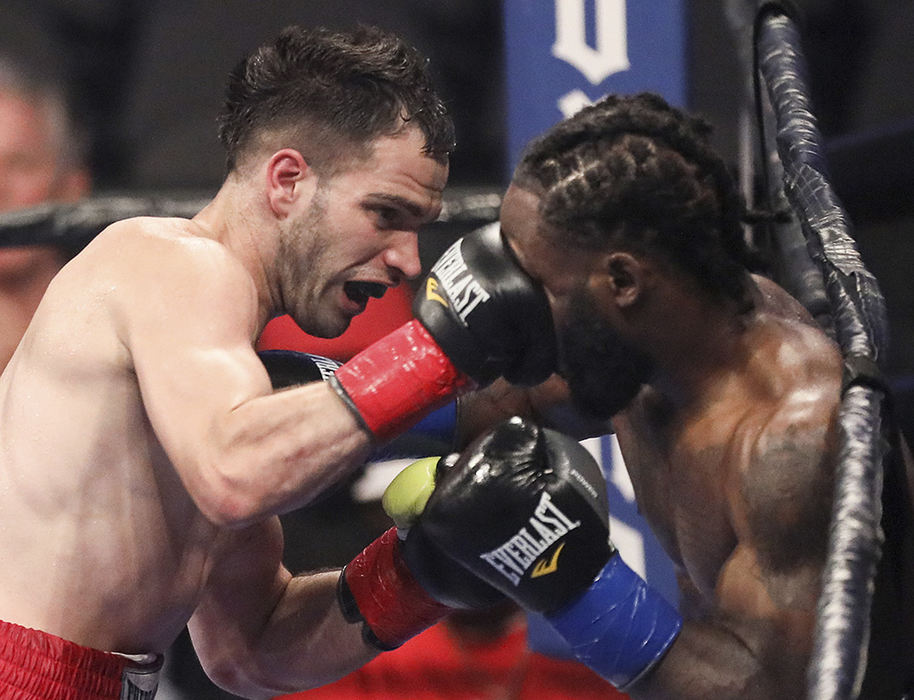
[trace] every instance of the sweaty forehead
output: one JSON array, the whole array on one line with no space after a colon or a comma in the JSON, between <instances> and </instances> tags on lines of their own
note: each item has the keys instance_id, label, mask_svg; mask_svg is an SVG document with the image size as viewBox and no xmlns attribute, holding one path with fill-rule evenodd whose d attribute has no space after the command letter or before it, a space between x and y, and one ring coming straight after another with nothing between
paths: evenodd
<instances>
[{"instance_id":1,"label":"sweaty forehead","mask_svg":"<svg viewBox=\"0 0 914 700\"><path fill-rule=\"evenodd\" d=\"M587 273L594 256L582 249L577 249L561 243L562 237L547 235L539 213L540 195L534 190L511 184L503 199L500 217L501 230L521 265L527 273L546 287L551 293L559 293Z\"/></svg>"},{"instance_id":2,"label":"sweaty forehead","mask_svg":"<svg viewBox=\"0 0 914 700\"><path fill-rule=\"evenodd\" d=\"M533 191L511 184L503 198L500 215L500 225L503 234L524 268L533 276L546 252L547 243L539 231L540 222L539 211L540 196Z\"/></svg>"},{"instance_id":3,"label":"sweaty forehead","mask_svg":"<svg viewBox=\"0 0 914 700\"><path fill-rule=\"evenodd\" d=\"M410 127L394 135L381 137L374 142L364 183L366 191L407 200L417 207L436 216L440 208L442 196L448 177L448 165L423 152L426 139L418 127Z\"/></svg>"}]
</instances>

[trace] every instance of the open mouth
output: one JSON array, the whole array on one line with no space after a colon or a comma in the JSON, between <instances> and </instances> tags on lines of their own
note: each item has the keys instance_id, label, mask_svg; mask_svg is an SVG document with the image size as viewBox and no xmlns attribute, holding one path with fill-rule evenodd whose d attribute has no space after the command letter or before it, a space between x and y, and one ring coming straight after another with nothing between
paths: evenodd
<instances>
[{"instance_id":1,"label":"open mouth","mask_svg":"<svg viewBox=\"0 0 914 700\"><path fill-rule=\"evenodd\" d=\"M387 290L386 286L380 283L356 281L349 281L344 284L344 291L348 298L354 302L362 305L366 304L369 298L381 298Z\"/></svg>"}]
</instances>

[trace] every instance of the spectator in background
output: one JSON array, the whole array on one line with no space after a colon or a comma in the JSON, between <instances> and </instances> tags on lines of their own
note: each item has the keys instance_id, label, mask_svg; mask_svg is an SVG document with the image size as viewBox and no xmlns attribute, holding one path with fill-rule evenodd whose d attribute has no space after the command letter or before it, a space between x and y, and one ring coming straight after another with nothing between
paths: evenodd
<instances>
[{"instance_id":1,"label":"spectator in background","mask_svg":"<svg viewBox=\"0 0 914 700\"><path fill-rule=\"evenodd\" d=\"M91 184L86 159L86 140L74 117L63 82L50 71L35 68L33 63L0 52L0 213L53 201L73 201L88 193ZM17 247L0 247L0 370L5 368L29 322L50 280L62 266L72 252L53 245L34 245Z\"/></svg>"}]
</instances>

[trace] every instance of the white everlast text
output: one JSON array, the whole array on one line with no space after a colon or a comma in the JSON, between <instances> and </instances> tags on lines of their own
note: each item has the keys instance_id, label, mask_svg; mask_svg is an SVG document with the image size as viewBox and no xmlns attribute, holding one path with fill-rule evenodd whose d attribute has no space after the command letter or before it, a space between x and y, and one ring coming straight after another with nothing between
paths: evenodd
<instances>
[{"instance_id":1,"label":"white everlast text","mask_svg":"<svg viewBox=\"0 0 914 700\"><path fill-rule=\"evenodd\" d=\"M475 279L469 271L461 253L459 240L447 250L436 263L431 272L438 280L440 285L447 294L457 314L465 323L469 314L480 304L488 300L491 296Z\"/></svg>"},{"instance_id":2,"label":"white everlast text","mask_svg":"<svg viewBox=\"0 0 914 700\"><path fill-rule=\"evenodd\" d=\"M580 526L582 521L569 519L551 500L549 494L544 492L527 524L507 541L495 549L480 555L482 559L491 565L516 586L533 563L548 547L570 531Z\"/></svg>"}]
</instances>

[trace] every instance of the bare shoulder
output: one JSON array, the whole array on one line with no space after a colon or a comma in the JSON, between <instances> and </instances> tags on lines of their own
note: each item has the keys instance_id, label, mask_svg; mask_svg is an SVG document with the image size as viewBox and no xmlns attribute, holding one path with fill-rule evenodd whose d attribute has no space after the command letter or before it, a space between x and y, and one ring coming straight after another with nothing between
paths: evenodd
<instances>
[{"instance_id":1,"label":"bare shoulder","mask_svg":"<svg viewBox=\"0 0 914 700\"><path fill-rule=\"evenodd\" d=\"M756 388L754 405L734 437L739 456L734 462L733 512L743 540L751 540L754 549L773 571L825 558L837 448L837 417L840 404L842 360L838 346L816 326L795 300L774 283L766 281L759 284L767 299L756 315L753 330L756 351L750 364Z\"/></svg>"},{"instance_id":2,"label":"bare shoulder","mask_svg":"<svg viewBox=\"0 0 914 700\"><path fill-rule=\"evenodd\" d=\"M124 320L132 320L145 315L144 310L166 321L180 311L192 316L197 309L209 308L216 313L221 306L237 310L252 309L257 300L253 282L241 262L226 246L210 237L192 220L177 218L137 217L113 224L99 234L66 268L71 281L84 287L90 279L96 293L112 303L108 306Z\"/></svg>"},{"instance_id":3,"label":"bare shoulder","mask_svg":"<svg viewBox=\"0 0 914 700\"><path fill-rule=\"evenodd\" d=\"M732 512L739 539L755 551L765 570L784 573L802 566L821 563L825 559L837 452L837 413L839 405L839 378L824 379L814 372L807 379L787 388L783 395L745 422L738 432L739 456L734 487L731 491Z\"/></svg>"},{"instance_id":4,"label":"bare shoulder","mask_svg":"<svg viewBox=\"0 0 914 700\"><path fill-rule=\"evenodd\" d=\"M802 304L774 281L766 277L755 274L751 276L757 288L756 306L768 313L777 315L789 320L809 325L815 325L815 320Z\"/></svg>"},{"instance_id":5,"label":"bare shoulder","mask_svg":"<svg viewBox=\"0 0 914 700\"><path fill-rule=\"evenodd\" d=\"M226 248L217 241L205 235L203 230L191 220L178 218L138 217L117 222L106 228L72 262L82 266L93 265L98 271L125 272L134 280L143 278L146 272L152 277L185 275L189 268L203 277L212 272L223 274L231 271L233 259Z\"/></svg>"},{"instance_id":6,"label":"bare shoulder","mask_svg":"<svg viewBox=\"0 0 914 700\"><path fill-rule=\"evenodd\" d=\"M758 347L771 352L764 362L773 361L774 367L766 367L766 374L785 380L786 384L778 390L779 395L787 394L790 389L800 397L808 397L810 389L832 392L840 379L842 360L839 347L819 326L803 306L775 282L763 277L754 276L757 291L756 306L753 316L753 336Z\"/></svg>"}]
</instances>

